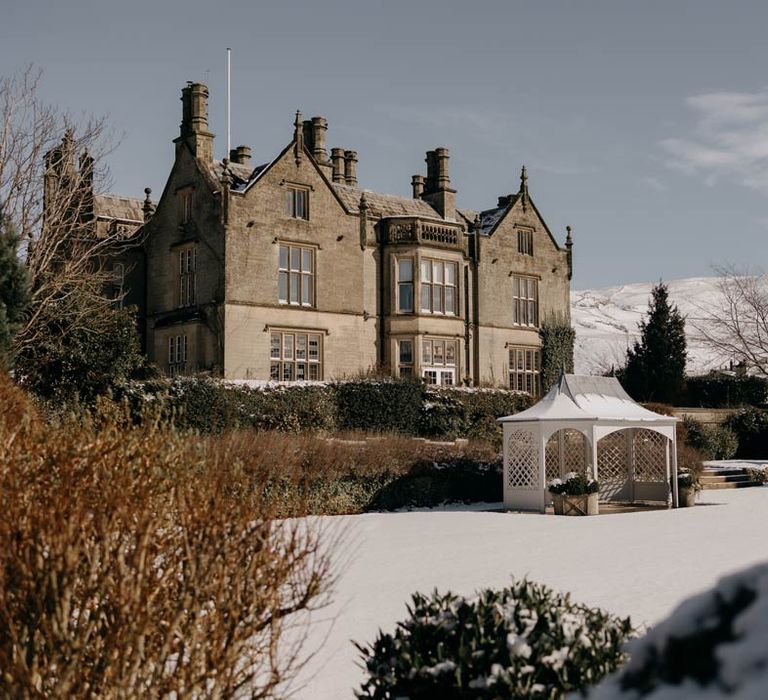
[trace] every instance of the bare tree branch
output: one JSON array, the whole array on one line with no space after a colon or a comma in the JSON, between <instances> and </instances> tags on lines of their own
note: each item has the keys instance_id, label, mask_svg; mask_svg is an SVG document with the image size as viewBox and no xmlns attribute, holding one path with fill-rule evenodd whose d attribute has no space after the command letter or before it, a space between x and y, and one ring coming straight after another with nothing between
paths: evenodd
<instances>
[{"instance_id":1,"label":"bare tree branch","mask_svg":"<svg viewBox=\"0 0 768 700\"><path fill-rule=\"evenodd\" d=\"M22 241L21 253L25 258L31 283L31 301L26 320L16 338L16 353L37 344L42 333L49 332L52 320L61 330L98 332L100 319L114 300L107 291L112 274L105 264L107 257L125 243L118 228L97 230L93 210L94 198L109 183L109 176L102 164L105 156L111 149L111 138L104 118L86 118L76 121L53 106L45 104L39 97L40 69L29 67L16 75L0 78L0 210L16 226Z\"/></svg>"},{"instance_id":2,"label":"bare tree branch","mask_svg":"<svg viewBox=\"0 0 768 700\"><path fill-rule=\"evenodd\" d=\"M740 270L732 266L724 266L716 269L720 279L718 284L719 296L712 304L702 308L703 316L693 324L701 341L717 353L722 361L736 361L768 378L768 274Z\"/></svg>"}]
</instances>

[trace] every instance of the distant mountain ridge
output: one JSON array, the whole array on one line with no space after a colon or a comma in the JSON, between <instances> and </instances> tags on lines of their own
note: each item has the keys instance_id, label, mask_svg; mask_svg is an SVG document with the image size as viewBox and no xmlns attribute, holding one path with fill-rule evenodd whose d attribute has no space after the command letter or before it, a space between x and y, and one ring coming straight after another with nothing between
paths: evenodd
<instances>
[{"instance_id":1,"label":"distant mountain ridge","mask_svg":"<svg viewBox=\"0 0 768 700\"><path fill-rule=\"evenodd\" d=\"M639 335L638 324L647 313L651 289L655 282L629 284L571 292L572 323L576 333L575 356L575 369L577 373L599 374L624 364L627 349ZM697 339L692 322L702 318L703 310L710 308L720 296L717 277L697 277L667 281L670 299L686 318L686 333L688 345L688 374L702 373L724 365L723 361Z\"/></svg>"}]
</instances>

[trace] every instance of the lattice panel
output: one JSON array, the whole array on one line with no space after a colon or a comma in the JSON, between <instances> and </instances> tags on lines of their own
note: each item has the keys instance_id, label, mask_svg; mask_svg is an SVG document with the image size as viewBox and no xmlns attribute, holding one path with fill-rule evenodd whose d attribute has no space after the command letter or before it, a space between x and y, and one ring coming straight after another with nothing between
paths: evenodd
<instances>
[{"instance_id":1,"label":"lattice panel","mask_svg":"<svg viewBox=\"0 0 768 700\"><path fill-rule=\"evenodd\" d=\"M548 441L546 445L545 455L546 479L547 484L553 480L561 476L560 469L560 461L559 438L558 433L555 433Z\"/></svg>"},{"instance_id":2,"label":"lattice panel","mask_svg":"<svg viewBox=\"0 0 768 700\"><path fill-rule=\"evenodd\" d=\"M538 449L532 432L523 430L516 430L511 432L507 444L507 471L506 475L507 485L511 488L516 489L533 490L539 488L538 481Z\"/></svg>"},{"instance_id":3,"label":"lattice panel","mask_svg":"<svg viewBox=\"0 0 768 700\"><path fill-rule=\"evenodd\" d=\"M629 469L626 432L622 430L608 435L601 439L598 443L598 480L600 484L600 493L601 499L610 499L614 497L619 497L623 488L627 484L629 477Z\"/></svg>"},{"instance_id":4,"label":"lattice panel","mask_svg":"<svg viewBox=\"0 0 768 700\"><path fill-rule=\"evenodd\" d=\"M666 444L668 439L664 436L653 431L641 429L636 432L633 440L634 456L635 480L645 482L666 482Z\"/></svg>"},{"instance_id":5,"label":"lattice panel","mask_svg":"<svg viewBox=\"0 0 768 700\"><path fill-rule=\"evenodd\" d=\"M547 483L556 478L560 477L569 472L574 472L587 474L586 449L586 438L581 432L573 429L564 429L555 433L547 442L545 456ZM562 447L562 469L561 466L561 445Z\"/></svg>"}]
</instances>

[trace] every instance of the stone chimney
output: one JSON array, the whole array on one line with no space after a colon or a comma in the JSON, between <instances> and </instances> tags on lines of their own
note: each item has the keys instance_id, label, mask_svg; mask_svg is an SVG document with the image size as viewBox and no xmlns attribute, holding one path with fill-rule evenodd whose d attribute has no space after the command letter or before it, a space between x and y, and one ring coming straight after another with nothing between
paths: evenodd
<instances>
[{"instance_id":1,"label":"stone chimney","mask_svg":"<svg viewBox=\"0 0 768 700\"><path fill-rule=\"evenodd\" d=\"M331 148L332 174L332 181L335 183L346 183L345 172L345 150L339 147Z\"/></svg>"},{"instance_id":2,"label":"stone chimney","mask_svg":"<svg viewBox=\"0 0 768 700\"><path fill-rule=\"evenodd\" d=\"M250 166L251 156L251 147L244 145L240 145L235 148L230 150L229 159L231 162L247 166Z\"/></svg>"},{"instance_id":3,"label":"stone chimney","mask_svg":"<svg viewBox=\"0 0 768 700\"><path fill-rule=\"evenodd\" d=\"M357 151L347 150L344 153L345 177L346 184L353 187L357 187L358 184L356 172L357 156Z\"/></svg>"},{"instance_id":4,"label":"stone chimney","mask_svg":"<svg viewBox=\"0 0 768 700\"><path fill-rule=\"evenodd\" d=\"M424 177L418 174L412 175L412 190L414 199L420 199L424 191Z\"/></svg>"},{"instance_id":5,"label":"stone chimney","mask_svg":"<svg viewBox=\"0 0 768 700\"><path fill-rule=\"evenodd\" d=\"M440 147L426 153L427 175L424 191L421 198L431 204L444 219L454 221L456 216L455 201L456 191L450 187L449 168L448 169L449 153L448 148Z\"/></svg>"},{"instance_id":6,"label":"stone chimney","mask_svg":"<svg viewBox=\"0 0 768 700\"><path fill-rule=\"evenodd\" d=\"M208 161L212 161L213 155L213 140L214 136L208 129L208 89L205 84L189 82L182 90L182 122L180 128L180 137L174 141L178 144L185 141L197 159Z\"/></svg>"},{"instance_id":7,"label":"stone chimney","mask_svg":"<svg viewBox=\"0 0 768 700\"><path fill-rule=\"evenodd\" d=\"M327 120L320 116L316 116L311 119L312 139L312 153L317 163L322 165L327 164L328 160L326 149L326 134L328 127Z\"/></svg>"}]
</instances>

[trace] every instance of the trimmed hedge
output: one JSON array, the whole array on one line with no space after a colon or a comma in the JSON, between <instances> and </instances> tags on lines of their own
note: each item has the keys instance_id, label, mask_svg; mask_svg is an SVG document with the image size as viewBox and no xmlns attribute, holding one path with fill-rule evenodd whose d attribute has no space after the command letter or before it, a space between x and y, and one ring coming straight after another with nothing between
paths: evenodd
<instances>
[{"instance_id":1,"label":"trimmed hedge","mask_svg":"<svg viewBox=\"0 0 768 700\"><path fill-rule=\"evenodd\" d=\"M683 421L683 425L686 431L686 436L685 440L687 444L703 453L706 460L726 460L732 458L737 452L739 441L737 434L727 425L720 426L706 425L686 415Z\"/></svg>"},{"instance_id":2,"label":"trimmed hedge","mask_svg":"<svg viewBox=\"0 0 768 700\"><path fill-rule=\"evenodd\" d=\"M744 406L762 406L768 402L768 379L755 376L732 376L719 374L690 377L686 380L687 392L687 404L692 407L721 408Z\"/></svg>"},{"instance_id":3,"label":"trimmed hedge","mask_svg":"<svg viewBox=\"0 0 768 700\"><path fill-rule=\"evenodd\" d=\"M363 430L370 432L393 432L410 435L449 438L464 437L488 440L500 445L501 429L495 421L499 417L515 413L531 405L531 397L504 389L432 388L414 379L394 380L362 380L312 385L280 385L255 388L201 377L130 383L117 388L114 398L128 402L134 414L139 416L150 404L165 415L173 416L177 426L206 433L241 428L298 432L308 431Z\"/></svg>"}]
</instances>

